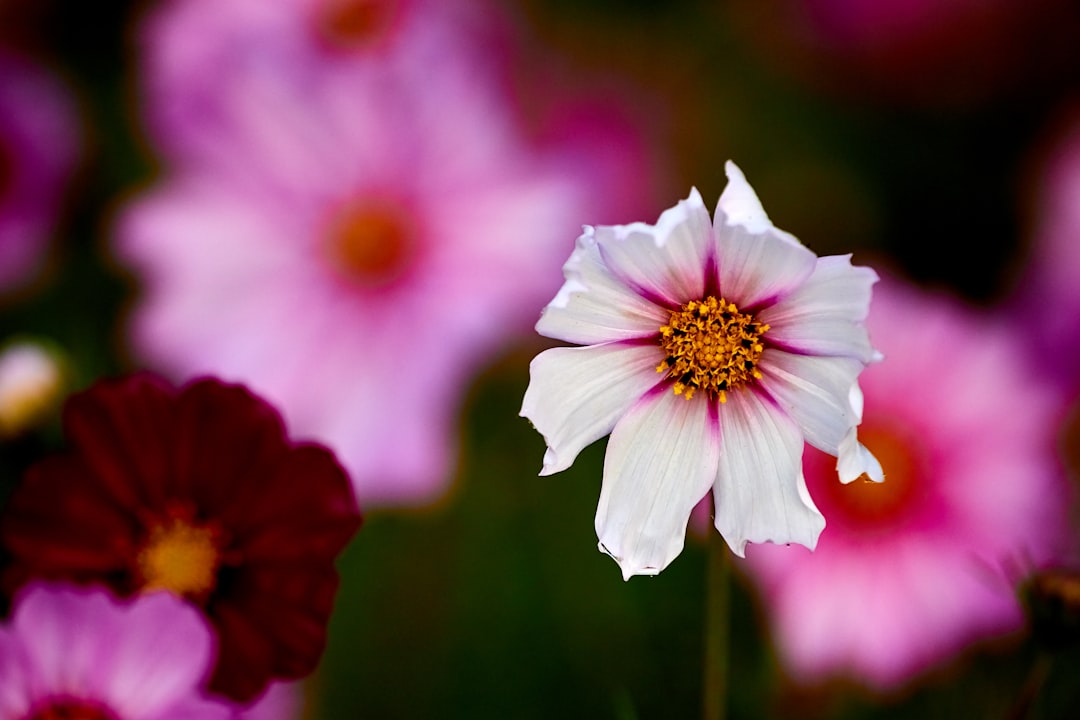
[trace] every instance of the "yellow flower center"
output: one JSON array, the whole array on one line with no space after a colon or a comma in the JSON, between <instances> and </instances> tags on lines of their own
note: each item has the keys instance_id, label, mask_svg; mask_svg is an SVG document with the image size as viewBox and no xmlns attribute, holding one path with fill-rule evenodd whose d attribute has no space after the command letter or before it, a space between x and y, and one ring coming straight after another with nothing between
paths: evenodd
<instances>
[{"instance_id":1,"label":"yellow flower center","mask_svg":"<svg viewBox=\"0 0 1080 720\"><path fill-rule=\"evenodd\" d=\"M330 226L327 238L332 262L349 279L366 286L382 286L398 278L407 267L415 254L416 234L414 226L404 209L392 203L373 200L355 202L344 207L336 216Z\"/></svg>"},{"instance_id":2,"label":"yellow flower center","mask_svg":"<svg viewBox=\"0 0 1080 720\"><path fill-rule=\"evenodd\" d=\"M666 356L656 372L668 372L668 377L675 380L673 387L674 393L690 399L697 390L702 390L722 403L726 402L726 393L762 377L756 367L764 348L761 342L762 335L769 329L768 325L757 322L752 315L740 312L734 303L729 303L723 298L709 297L699 301L690 301L679 310L672 311L669 323L661 327L659 343Z\"/></svg>"},{"instance_id":3,"label":"yellow flower center","mask_svg":"<svg viewBox=\"0 0 1080 720\"><path fill-rule=\"evenodd\" d=\"M165 589L179 595L199 598L204 596L214 589L220 557L218 543L220 534L211 527L197 525L175 517L152 528L144 545L137 557L137 566L144 590Z\"/></svg>"}]
</instances>

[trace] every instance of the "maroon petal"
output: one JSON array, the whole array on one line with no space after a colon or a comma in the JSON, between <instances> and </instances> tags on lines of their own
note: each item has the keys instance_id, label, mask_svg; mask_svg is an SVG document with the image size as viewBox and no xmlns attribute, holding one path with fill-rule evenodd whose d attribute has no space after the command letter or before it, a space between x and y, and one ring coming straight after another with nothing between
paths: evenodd
<instances>
[{"instance_id":1,"label":"maroon petal","mask_svg":"<svg viewBox=\"0 0 1080 720\"><path fill-rule=\"evenodd\" d=\"M65 407L64 428L75 455L80 457L90 471L91 477L109 490L119 504L133 512L140 508L163 506L173 470L173 460L170 450L170 439L173 435L173 417L174 393L160 381L149 375L139 375L123 380L101 382L70 399Z\"/></svg>"}]
</instances>

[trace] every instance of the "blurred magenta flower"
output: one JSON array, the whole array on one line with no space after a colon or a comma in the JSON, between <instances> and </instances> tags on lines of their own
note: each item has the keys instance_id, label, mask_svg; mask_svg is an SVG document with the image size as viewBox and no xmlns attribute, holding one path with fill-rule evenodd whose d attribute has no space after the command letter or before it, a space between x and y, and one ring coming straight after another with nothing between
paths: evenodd
<instances>
[{"instance_id":1,"label":"blurred magenta flower","mask_svg":"<svg viewBox=\"0 0 1080 720\"><path fill-rule=\"evenodd\" d=\"M232 706L207 698L203 689L213 664L215 643L211 629L197 611L169 593L153 593L120 602L104 590L33 584L19 593L9 624L0 628L0 717L12 720L204 720L234 718Z\"/></svg>"},{"instance_id":2,"label":"blurred magenta flower","mask_svg":"<svg viewBox=\"0 0 1080 720\"><path fill-rule=\"evenodd\" d=\"M206 372L245 382L280 406L293 433L329 444L349 471L364 505L427 501L441 493L455 470L456 413L471 377L519 332L524 336L540 305L553 292L566 238L577 232L581 221L640 196L645 169L628 167L609 145L550 146L526 141L514 105L489 66L499 67L500 47L479 62L477 44L447 17L451 9L488 7L455 1L436 11L420 0L400 4L399 37L383 51L342 57L316 41L311 22L284 22L264 3L183 3L206 11L163 15L149 25L153 97L164 103L147 111L153 116L184 107L167 93L192 99L191 114L161 122L163 146L173 152L175 175L130 204L119 223L116 251L143 280L143 293L133 311L130 338L139 357L176 377ZM294 15L312 3L285 3Z\"/></svg>"},{"instance_id":3,"label":"blurred magenta flower","mask_svg":"<svg viewBox=\"0 0 1080 720\"><path fill-rule=\"evenodd\" d=\"M46 258L50 235L57 224L64 192L74 168L80 144L80 129L74 104L63 84L45 69L6 51L0 51L0 293L20 289L37 278Z\"/></svg>"},{"instance_id":4,"label":"blurred magenta flower","mask_svg":"<svg viewBox=\"0 0 1080 720\"><path fill-rule=\"evenodd\" d=\"M465 81L485 87L497 78L510 44L510 30L498 8L485 0L282 0L270 4L256 0L172 0L149 14L139 33L141 84L147 99L143 112L157 146L170 160L184 164L211 159L220 164L261 165L261 155L278 143L304 143L314 138L275 136L278 131L319 134L322 124L307 128L311 118L295 112L306 96L370 92L365 83L438 85L448 73L460 73ZM326 120L331 123L348 120L340 116ZM334 97L315 102L333 103Z\"/></svg>"},{"instance_id":5,"label":"blurred magenta flower","mask_svg":"<svg viewBox=\"0 0 1080 720\"><path fill-rule=\"evenodd\" d=\"M1027 341L993 316L979 316L944 296L924 294L891 281L880 284L867 325L888 361L867 371L860 380L868 413L859 434L881 462L886 479L882 485L858 482L843 487L832 481L829 458L809 449L804 461L807 486L829 523L812 555L797 548L755 547L744 565L761 586L781 658L792 678L805 683L847 673L879 688L892 688L956 655L970 643L1021 629L1024 620L1016 592L1017 573L1051 563L1063 548L1070 495L1055 454L1054 434L1061 404L1043 375L1035 373L1019 348Z\"/></svg>"},{"instance_id":6,"label":"blurred magenta flower","mask_svg":"<svg viewBox=\"0 0 1080 720\"><path fill-rule=\"evenodd\" d=\"M67 401L64 421L70 452L38 462L15 489L0 522L0 538L11 559L2 580L9 591L34 578L106 583L122 596L162 589L183 597L206 614L218 634L219 651L210 688L241 701L251 700L275 678L299 678L311 672L321 655L338 580L334 560L359 527L360 517L347 477L326 448L289 441L277 411L245 389L207 378L176 390L146 375L101 382Z\"/></svg>"},{"instance_id":7,"label":"blurred magenta flower","mask_svg":"<svg viewBox=\"0 0 1080 720\"><path fill-rule=\"evenodd\" d=\"M837 468L844 483L867 473L880 481L878 464L855 439L861 412L857 381L860 371L877 357L863 326L876 273L850 264L850 256L818 257L791 235L773 227L741 171L727 163L728 182L712 220L697 191L661 215L657 224L587 227L564 269L566 283L545 309L536 330L543 335L586 347L548 349L534 359L521 413L532 421L548 443L541 475L566 470L584 447L611 432L596 520L599 548L617 560L625 577L658 574L681 552L690 511L712 488L715 502L715 527L740 557L747 542L795 542L813 548L825 522L807 491L799 465L805 441L839 458Z\"/></svg>"},{"instance_id":8,"label":"blurred magenta flower","mask_svg":"<svg viewBox=\"0 0 1080 720\"><path fill-rule=\"evenodd\" d=\"M1037 360L1041 368L1060 377L1074 398L1080 398L1080 286L1076 280L1080 275L1080 112L1074 121L1065 125L1065 130L1050 143L1037 185L1031 258L1020 279L1018 288L1008 301L1014 318L1022 332L1033 338L1031 357ZM1053 312L1040 312L1037 323L1032 321L1032 308L1053 308Z\"/></svg>"},{"instance_id":9,"label":"blurred magenta flower","mask_svg":"<svg viewBox=\"0 0 1080 720\"><path fill-rule=\"evenodd\" d=\"M782 43L797 51L793 69L799 73L826 72L817 78L846 93L856 89L860 94L894 102L955 106L975 104L1009 92L1030 90L1058 65L1067 73L1074 43L1075 4L1067 0L948 0L771 0L760 17L769 19L763 36L780 29ZM773 55L785 55L785 48L765 47Z\"/></svg>"}]
</instances>

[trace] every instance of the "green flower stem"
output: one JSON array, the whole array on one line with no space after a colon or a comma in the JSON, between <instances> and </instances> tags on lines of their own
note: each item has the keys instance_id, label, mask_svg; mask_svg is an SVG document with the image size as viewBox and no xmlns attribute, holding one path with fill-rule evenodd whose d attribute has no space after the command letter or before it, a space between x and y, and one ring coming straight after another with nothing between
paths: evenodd
<instances>
[{"instance_id":1,"label":"green flower stem","mask_svg":"<svg viewBox=\"0 0 1080 720\"><path fill-rule=\"evenodd\" d=\"M728 622L729 618L730 570L729 551L723 537L710 526L707 557L706 602L704 629L703 716L705 720L723 720L726 713L726 701L728 678Z\"/></svg>"}]
</instances>

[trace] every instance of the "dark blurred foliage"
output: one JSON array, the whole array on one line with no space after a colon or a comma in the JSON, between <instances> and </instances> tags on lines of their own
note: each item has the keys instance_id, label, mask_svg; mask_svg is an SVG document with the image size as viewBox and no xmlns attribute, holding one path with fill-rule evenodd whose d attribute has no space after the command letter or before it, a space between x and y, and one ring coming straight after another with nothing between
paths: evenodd
<instances>
[{"instance_id":1,"label":"dark blurred foliage","mask_svg":"<svg viewBox=\"0 0 1080 720\"><path fill-rule=\"evenodd\" d=\"M638 108L673 169L651 218L696 185L711 206L724 186L723 161L737 160L777 225L794 233L820 254L855 251L857 262L888 265L920 283L950 288L983 305L1006 294L1025 258L1037 163L1044 139L1080 91L1080 25L1072 3L1049 3L1045 41L1022 43L1023 57L995 58L991 73L1014 67L1019 75L997 85L973 74L971 96L911 92L919 77L875 76L853 59L827 55L785 33L780 2L680 0L524 0L511 6L533 45L561 55L565 65L611 75L639 88L646 107ZM704 552L697 538L661 577L623 582L615 564L597 551L592 522L601 475L603 442L586 450L569 471L539 479L543 440L517 414L527 381L527 360L544 345L538 341L491 362L462 411L465 445L454 490L436 507L368 513L364 528L339 563L344 575L327 656L308 688L310 715L317 718L678 718L699 714ZM84 153L54 245L50 270L39 286L3 304L0 337L26 333L50 337L70 355L75 387L133 368L121 342L123 311L136 286L107 256L111 212L126 196L155 176L155 159L141 135L131 42L134 22L150 3L8 0L0 5L0 39L54 68L75 91L84 119ZM1047 661L1035 643L1023 636L975 648L952 665L884 698L845 682L809 690L792 687L778 671L751 590L740 579L733 596L730 716L735 718L1006 717L1011 710L1035 718L1071 718L1080 707L1080 657L1075 647L1058 649ZM3 448L0 482L5 493L28 462L61 443L57 423Z\"/></svg>"}]
</instances>

